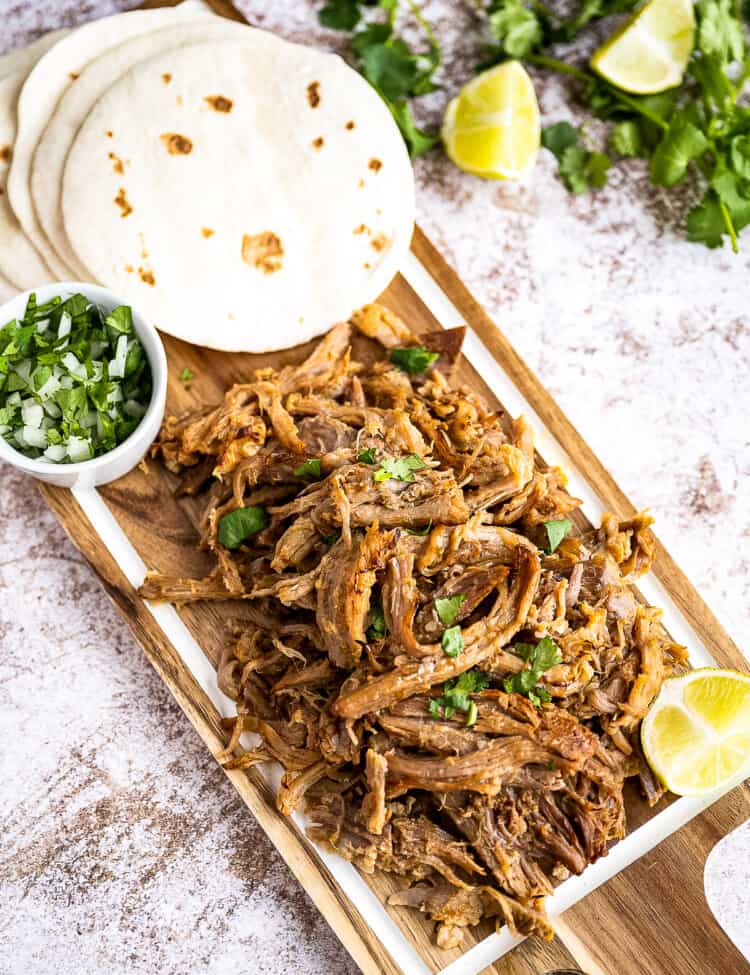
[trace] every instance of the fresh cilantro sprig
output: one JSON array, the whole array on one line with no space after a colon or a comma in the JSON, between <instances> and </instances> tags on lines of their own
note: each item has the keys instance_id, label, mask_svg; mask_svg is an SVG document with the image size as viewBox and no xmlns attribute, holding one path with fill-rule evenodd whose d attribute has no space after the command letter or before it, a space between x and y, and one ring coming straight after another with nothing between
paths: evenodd
<instances>
[{"instance_id":1,"label":"fresh cilantro sprig","mask_svg":"<svg viewBox=\"0 0 750 975\"><path fill-rule=\"evenodd\" d=\"M412 158L427 152L438 143L438 137L419 128L413 115L409 100L435 91L434 75L441 62L440 44L432 29L423 16L415 0L407 0L407 6L421 29L426 43L425 50L415 51L396 31L396 19L399 8L399 0L381 0L375 3L364 0L329 0L318 13L321 24L331 29L352 32L351 47L356 66L381 96L390 110L404 138ZM384 13L384 19L362 21L364 9L376 6Z\"/></svg>"},{"instance_id":2,"label":"fresh cilantro sprig","mask_svg":"<svg viewBox=\"0 0 750 975\"><path fill-rule=\"evenodd\" d=\"M411 375L417 375L425 372L439 358L439 354L421 346L414 346L403 348L396 348L391 350L390 357L391 361L401 369Z\"/></svg>"},{"instance_id":3,"label":"fresh cilantro sprig","mask_svg":"<svg viewBox=\"0 0 750 975\"><path fill-rule=\"evenodd\" d=\"M399 458L384 456L381 461L380 466L374 473L373 477L376 482L381 482L391 479L395 479L409 484L416 480L414 472L426 468L425 462L416 454L410 454L404 457Z\"/></svg>"},{"instance_id":4,"label":"fresh cilantro sprig","mask_svg":"<svg viewBox=\"0 0 750 975\"><path fill-rule=\"evenodd\" d=\"M643 157L649 160L649 177L655 185L670 188L692 177L704 180L704 197L686 216L686 238L712 248L721 246L727 238L736 253L739 232L750 223L750 110L741 100L750 67L746 30L734 0L698 0L695 9L697 23L696 42L683 83L675 89L648 96L634 96L605 81L591 71L552 56L548 51L555 42L570 40L588 22L613 13L627 12L637 5L626 0L583 0L574 16L559 22L546 6L521 0L492 0L486 8L491 32L495 40L490 63L510 57L521 57L542 68L558 71L578 82L580 97L596 117L611 124L608 151L619 158ZM609 155L588 148L570 123L558 123L545 129L541 143L557 157L560 179L575 194L605 186L611 160Z\"/></svg>"},{"instance_id":5,"label":"fresh cilantro sprig","mask_svg":"<svg viewBox=\"0 0 750 975\"><path fill-rule=\"evenodd\" d=\"M218 537L219 542L228 549L236 549L248 538L264 529L268 524L268 517L264 508L257 506L248 506L236 509L224 515L219 522Z\"/></svg>"},{"instance_id":6,"label":"fresh cilantro sprig","mask_svg":"<svg viewBox=\"0 0 750 975\"><path fill-rule=\"evenodd\" d=\"M432 699L429 704L429 713L432 718L448 720L458 711L467 714L466 726L471 728L477 721L477 709L476 702L470 699L469 695L479 693L489 685L489 677L485 673L472 669L465 672L456 678L445 682L442 695Z\"/></svg>"},{"instance_id":7,"label":"fresh cilantro sprig","mask_svg":"<svg viewBox=\"0 0 750 975\"><path fill-rule=\"evenodd\" d=\"M293 476L299 478L307 480L316 480L320 478L321 474L321 464L320 460L316 458L312 458L305 461L293 470Z\"/></svg>"},{"instance_id":8,"label":"fresh cilantro sprig","mask_svg":"<svg viewBox=\"0 0 750 975\"><path fill-rule=\"evenodd\" d=\"M541 677L543 673L562 661L562 655L557 645L550 637L544 637L536 645L530 644L516 644L511 650L527 662L527 668L505 679L503 683L504 688L507 693L517 693L527 696L531 702L537 706L550 701L550 695L546 688L539 683Z\"/></svg>"}]
</instances>

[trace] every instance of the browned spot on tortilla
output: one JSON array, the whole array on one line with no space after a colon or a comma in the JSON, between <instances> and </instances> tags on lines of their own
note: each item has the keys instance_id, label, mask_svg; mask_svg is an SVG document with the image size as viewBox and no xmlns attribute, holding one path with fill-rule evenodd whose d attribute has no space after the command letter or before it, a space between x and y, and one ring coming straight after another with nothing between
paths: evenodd
<instances>
[{"instance_id":1,"label":"browned spot on tortilla","mask_svg":"<svg viewBox=\"0 0 750 975\"><path fill-rule=\"evenodd\" d=\"M345 128L350 131L354 129L355 127L355 123L353 120L349 120L345 125Z\"/></svg>"},{"instance_id":2,"label":"browned spot on tortilla","mask_svg":"<svg viewBox=\"0 0 750 975\"><path fill-rule=\"evenodd\" d=\"M362 234L369 231L365 224L361 224L354 229L353 233L356 235Z\"/></svg>"},{"instance_id":3,"label":"browned spot on tortilla","mask_svg":"<svg viewBox=\"0 0 750 975\"><path fill-rule=\"evenodd\" d=\"M368 270L371 269L371 265L369 262L365 262L363 265L364 269Z\"/></svg>"},{"instance_id":4,"label":"browned spot on tortilla","mask_svg":"<svg viewBox=\"0 0 750 975\"><path fill-rule=\"evenodd\" d=\"M307 86L307 96L310 107L315 108L319 106L321 101L320 88L320 82L314 81Z\"/></svg>"},{"instance_id":5,"label":"browned spot on tortilla","mask_svg":"<svg viewBox=\"0 0 750 975\"><path fill-rule=\"evenodd\" d=\"M163 79L164 84L168 84L171 82L172 78L172 74L168 72L166 72L161 75L162 81Z\"/></svg>"},{"instance_id":6,"label":"browned spot on tortilla","mask_svg":"<svg viewBox=\"0 0 750 975\"><path fill-rule=\"evenodd\" d=\"M323 147L324 143L324 138L320 136L313 140L312 144L315 149L318 150Z\"/></svg>"},{"instance_id":7,"label":"browned spot on tortilla","mask_svg":"<svg viewBox=\"0 0 750 975\"><path fill-rule=\"evenodd\" d=\"M212 229L204 226L201 230L203 237L207 239L211 237L216 232Z\"/></svg>"},{"instance_id":8,"label":"browned spot on tortilla","mask_svg":"<svg viewBox=\"0 0 750 975\"><path fill-rule=\"evenodd\" d=\"M388 239L386 235L381 232L377 234L371 239L370 244L373 249L379 252L383 250L388 245Z\"/></svg>"},{"instance_id":9,"label":"browned spot on tortilla","mask_svg":"<svg viewBox=\"0 0 750 975\"><path fill-rule=\"evenodd\" d=\"M115 204L121 209L121 217L124 218L133 212L133 208L127 199L125 188L120 188L118 193L114 200Z\"/></svg>"},{"instance_id":10,"label":"browned spot on tortilla","mask_svg":"<svg viewBox=\"0 0 750 975\"><path fill-rule=\"evenodd\" d=\"M12 157L12 145L7 144L0 146L0 162L5 163L9 163Z\"/></svg>"},{"instance_id":11,"label":"browned spot on tortilla","mask_svg":"<svg viewBox=\"0 0 750 975\"><path fill-rule=\"evenodd\" d=\"M138 268L138 273L142 281L148 285L153 287L156 282L153 272L149 269L141 267Z\"/></svg>"},{"instance_id":12,"label":"browned spot on tortilla","mask_svg":"<svg viewBox=\"0 0 750 975\"><path fill-rule=\"evenodd\" d=\"M265 231L255 235L243 235L241 252L243 261L268 274L273 273L281 269L284 252L280 238L274 233L270 231Z\"/></svg>"},{"instance_id":13,"label":"browned spot on tortilla","mask_svg":"<svg viewBox=\"0 0 750 975\"><path fill-rule=\"evenodd\" d=\"M211 107L214 111L222 113L230 113L233 107L233 101L230 99L222 95L208 95L204 99Z\"/></svg>"},{"instance_id":14,"label":"browned spot on tortilla","mask_svg":"<svg viewBox=\"0 0 750 975\"><path fill-rule=\"evenodd\" d=\"M365 182L363 179L359 179L358 182L358 188L362 188L365 186Z\"/></svg>"},{"instance_id":15,"label":"browned spot on tortilla","mask_svg":"<svg viewBox=\"0 0 750 975\"><path fill-rule=\"evenodd\" d=\"M183 104L183 99L181 95L176 96L176 103L180 108Z\"/></svg>"},{"instance_id":16,"label":"browned spot on tortilla","mask_svg":"<svg viewBox=\"0 0 750 975\"><path fill-rule=\"evenodd\" d=\"M74 81L78 79L79 75L78 73L74 72L69 72L69 77L71 81Z\"/></svg>"},{"instance_id":17,"label":"browned spot on tortilla","mask_svg":"<svg viewBox=\"0 0 750 975\"><path fill-rule=\"evenodd\" d=\"M132 265L131 264L127 264L123 267L127 274L128 273L133 273L134 269Z\"/></svg>"},{"instance_id":18,"label":"browned spot on tortilla","mask_svg":"<svg viewBox=\"0 0 750 975\"><path fill-rule=\"evenodd\" d=\"M108 154L108 158L113 162L113 171L118 174L124 174L124 166L122 160L113 152L111 150Z\"/></svg>"},{"instance_id":19,"label":"browned spot on tortilla","mask_svg":"<svg viewBox=\"0 0 750 975\"><path fill-rule=\"evenodd\" d=\"M193 142L187 137L177 133L163 133L160 137L168 152L173 155L187 155L193 150Z\"/></svg>"},{"instance_id":20,"label":"browned spot on tortilla","mask_svg":"<svg viewBox=\"0 0 750 975\"><path fill-rule=\"evenodd\" d=\"M108 138L112 138L113 136L113 132L112 130L108 130L106 131L106 135Z\"/></svg>"},{"instance_id":21,"label":"browned spot on tortilla","mask_svg":"<svg viewBox=\"0 0 750 975\"><path fill-rule=\"evenodd\" d=\"M372 158L368 164L369 169L377 173L381 169L383 164L380 160L376 158Z\"/></svg>"},{"instance_id":22,"label":"browned spot on tortilla","mask_svg":"<svg viewBox=\"0 0 750 975\"><path fill-rule=\"evenodd\" d=\"M235 320L235 317L233 313L229 312L226 317L230 320Z\"/></svg>"}]
</instances>

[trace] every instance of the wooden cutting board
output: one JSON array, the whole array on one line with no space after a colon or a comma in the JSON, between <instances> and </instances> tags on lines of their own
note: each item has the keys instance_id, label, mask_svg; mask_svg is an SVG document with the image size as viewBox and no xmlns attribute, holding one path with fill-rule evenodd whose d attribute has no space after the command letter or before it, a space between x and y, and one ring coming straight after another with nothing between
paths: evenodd
<instances>
[{"instance_id":1,"label":"wooden cutting board","mask_svg":"<svg viewBox=\"0 0 750 975\"><path fill-rule=\"evenodd\" d=\"M750 816L750 790L745 782L555 920L558 937L551 943L525 941L486 970L503 975L538 975L553 968L581 968L590 975L715 975L748 975L750 966L728 940L709 911L703 889L703 864L714 843ZM152 663L213 755L225 744L219 714L69 491L45 486L40 489L71 538L93 567ZM421 231L414 232L413 255L476 334L555 440L565 450L603 505L623 518L634 514L634 508L537 379ZM229 779L365 974L404 975L404 960L389 952L294 823L276 813L272 792L256 770L228 772ZM206 567L195 547L198 505L191 499L173 500L173 478L159 465L150 462L147 475L140 468L99 492L107 507L148 568L170 572L178 565L199 575ZM218 400L229 384L247 378L256 367L302 360L310 346L263 356L227 354L191 346L164 335L170 370L167 410L173 412ZM652 571L719 666L748 670L742 655L661 544ZM433 926L414 911L386 909L430 972L460 962L463 951L492 931L486 926L467 938L461 950L440 951L432 942ZM180 616L214 666L224 639L221 611L208 603L179 609ZM410 285L399 275L381 299L419 332L441 326ZM460 378L499 407L503 407L468 362L460 364ZM628 801L629 824L636 829L654 815L633 792ZM391 878L379 874L367 880L381 902L397 886ZM217 13L240 20L240 15L225 0L208 0ZM188 392L178 377L186 365L198 376Z\"/></svg>"}]
</instances>

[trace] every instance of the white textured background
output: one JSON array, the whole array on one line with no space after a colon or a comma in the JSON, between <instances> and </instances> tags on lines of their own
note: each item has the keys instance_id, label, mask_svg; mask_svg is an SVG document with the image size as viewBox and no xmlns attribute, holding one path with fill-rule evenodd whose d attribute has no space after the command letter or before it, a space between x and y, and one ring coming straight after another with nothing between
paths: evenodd
<instances>
[{"instance_id":1,"label":"white textured background","mask_svg":"<svg viewBox=\"0 0 750 975\"><path fill-rule=\"evenodd\" d=\"M297 971L304 975L349 975L355 968L205 751L29 481L0 467L0 973L151 975L241 975ZM560 185L545 152L530 183L522 188L471 179L438 157L417 162L419 221L504 330L636 504L652 507L659 534L741 647L750 628L750 308L750 235L740 256L685 243L679 234L686 199L651 187L640 162L613 169L609 187L595 195L572 199ZM0 0L0 52L31 40L45 29L78 23L137 5L129 0ZM448 93L470 74L479 57L478 25L471 0L429 0L424 7L446 45L445 87L423 111L435 119ZM296 40L335 46L341 36L319 30L310 0L244 0L239 4L252 21ZM538 88L546 122L573 116L564 90L555 79L541 79Z\"/></svg>"}]
</instances>

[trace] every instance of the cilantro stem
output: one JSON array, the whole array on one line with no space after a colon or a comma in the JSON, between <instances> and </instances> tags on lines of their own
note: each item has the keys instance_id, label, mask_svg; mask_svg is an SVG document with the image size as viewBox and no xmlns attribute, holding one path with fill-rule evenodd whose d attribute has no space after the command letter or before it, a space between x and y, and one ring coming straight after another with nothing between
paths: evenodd
<instances>
[{"instance_id":1,"label":"cilantro stem","mask_svg":"<svg viewBox=\"0 0 750 975\"><path fill-rule=\"evenodd\" d=\"M576 78L583 81L587 82L591 79L591 75L587 72L557 59L541 54L531 54L526 57L526 60L541 67L545 67Z\"/></svg>"},{"instance_id":2,"label":"cilantro stem","mask_svg":"<svg viewBox=\"0 0 750 975\"><path fill-rule=\"evenodd\" d=\"M591 73L559 60L542 54L533 54L527 56L526 60L539 66L565 74L587 84L596 78ZM607 87L611 94L621 103L650 121L665 131L669 129L669 124L659 115L645 107L635 99L612 87Z\"/></svg>"},{"instance_id":3,"label":"cilantro stem","mask_svg":"<svg viewBox=\"0 0 750 975\"><path fill-rule=\"evenodd\" d=\"M414 18L422 29L427 38L430 49L436 56L435 67L440 63L440 45L438 39L429 23L424 16L416 0L407 0L408 5Z\"/></svg>"},{"instance_id":4,"label":"cilantro stem","mask_svg":"<svg viewBox=\"0 0 750 975\"><path fill-rule=\"evenodd\" d=\"M548 19L551 23L555 21L555 14L551 9L539 0L530 0L530 5L543 16Z\"/></svg>"},{"instance_id":5,"label":"cilantro stem","mask_svg":"<svg viewBox=\"0 0 750 975\"><path fill-rule=\"evenodd\" d=\"M738 253L738 243L736 231L730 212L725 202L719 198L719 205L727 232L730 238L733 253Z\"/></svg>"}]
</instances>

